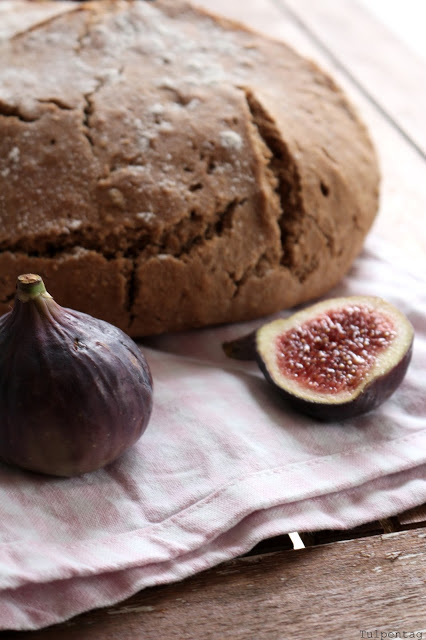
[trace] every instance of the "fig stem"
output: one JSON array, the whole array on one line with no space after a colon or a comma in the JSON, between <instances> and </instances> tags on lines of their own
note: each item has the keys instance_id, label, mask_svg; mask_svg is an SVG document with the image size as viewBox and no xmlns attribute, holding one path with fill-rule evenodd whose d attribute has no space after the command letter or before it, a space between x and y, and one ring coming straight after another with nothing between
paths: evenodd
<instances>
[{"instance_id":1,"label":"fig stem","mask_svg":"<svg viewBox=\"0 0 426 640\"><path fill-rule=\"evenodd\" d=\"M33 274L24 274L17 277L17 298L22 302L27 302L43 295L47 297L52 297L47 292L43 280L39 275Z\"/></svg>"},{"instance_id":2,"label":"fig stem","mask_svg":"<svg viewBox=\"0 0 426 640\"><path fill-rule=\"evenodd\" d=\"M223 343L222 346L224 352L227 357L240 360L256 360L256 331L253 331L248 334L228 342Z\"/></svg>"}]
</instances>

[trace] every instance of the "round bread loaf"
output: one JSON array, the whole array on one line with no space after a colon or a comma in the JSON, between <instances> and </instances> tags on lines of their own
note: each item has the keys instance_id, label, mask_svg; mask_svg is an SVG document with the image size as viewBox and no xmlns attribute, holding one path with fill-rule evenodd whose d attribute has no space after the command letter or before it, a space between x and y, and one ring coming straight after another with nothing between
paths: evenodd
<instances>
[{"instance_id":1,"label":"round bread loaf","mask_svg":"<svg viewBox=\"0 0 426 640\"><path fill-rule=\"evenodd\" d=\"M340 280L359 252L377 209L379 176L375 154L366 131L351 105L330 77L282 43L269 40L234 23L213 16L180 0L132 1L70 3L69 10L47 19L4 41L0 46L0 313L9 310L18 273L38 272L58 302L112 322L134 337L258 317L320 296Z\"/></svg>"}]
</instances>

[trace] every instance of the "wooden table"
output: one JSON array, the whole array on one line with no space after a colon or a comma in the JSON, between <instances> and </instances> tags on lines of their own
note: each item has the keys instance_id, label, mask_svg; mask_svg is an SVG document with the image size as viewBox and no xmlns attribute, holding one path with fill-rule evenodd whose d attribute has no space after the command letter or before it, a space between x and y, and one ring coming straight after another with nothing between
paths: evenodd
<instances>
[{"instance_id":1,"label":"wooden table","mask_svg":"<svg viewBox=\"0 0 426 640\"><path fill-rule=\"evenodd\" d=\"M426 505L385 521L373 522L350 531L323 531L307 534L285 535L259 543L247 556L231 561L179 583L148 589L115 606L81 615L68 622L37 632L0 632L0 639L60 640L170 640L281 639L426 637ZM426 92L426 61L413 54L355 0L198 0L198 4L242 21L272 36L283 39L330 70L358 107L369 127L379 152L383 176L381 208L374 232L392 244L395 262L420 270L426 266Z\"/></svg>"}]
</instances>

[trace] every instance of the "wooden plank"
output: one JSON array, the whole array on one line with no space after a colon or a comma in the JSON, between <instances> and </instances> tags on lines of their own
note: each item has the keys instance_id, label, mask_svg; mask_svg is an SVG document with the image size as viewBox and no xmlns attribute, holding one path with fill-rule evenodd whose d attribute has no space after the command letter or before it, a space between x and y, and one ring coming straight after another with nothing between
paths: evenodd
<instances>
[{"instance_id":1,"label":"wooden plank","mask_svg":"<svg viewBox=\"0 0 426 640\"><path fill-rule=\"evenodd\" d=\"M372 537L318 546L306 550L282 552L261 557L251 556L231 562L178 584L144 591L115 607L88 613L65 624L35 633L0 634L0 638L26 638L30 640L67 639L141 638L161 640L242 638L247 639L361 637L360 631L374 629L409 631L424 629L425 591L425 531L413 531L381 536L377 530L345 532L340 535L368 535ZM426 211L425 164L413 146L404 139L390 118L386 119L366 91L362 91L368 67L363 70L356 82L345 72L354 67L346 56L348 50L336 51L336 58L327 54L300 21L286 12L280 0L233 0L198 0L198 4L239 19L275 37L282 38L329 69L358 106L369 126L379 151L384 177L381 213L375 228L379 235L392 241L397 237L402 260L420 261L426 253L424 222ZM269 553L276 545L288 543L283 539L264 543L253 553ZM322 32L322 39L329 44L334 36L325 22ZM298 0L299 16L308 18L305 0ZM415 102L420 91L413 86L406 102ZM339 9L339 3L328 3L335 10ZM321 531L313 543L319 545ZM329 532L329 540L337 532Z\"/></svg>"},{"instance_id":2,"label":"wooden plank","mask_svg":"<svg viewBox=\"0 0 426 640\"><path fill-rule=\"evenodd\" d=\"M258 555L280 551L293 549L293 544L291 538L286 534L276 536L263 540L254 546L249 552L245 554L247 556Z\"/></svg>"},{"instance_id":3,"label":"wooden plank","mask_svg":"<svg viewBox=\"0 0 426 640\"><path fill-rule=\"evenodd\" d=\"M242 2L223 0L194 0L198 5L244 23L249 27L285 41L303 55L314 60L333 76L354 103L368 127L376 147L382 172L381 199L380 211L373 228L378 237L387 242L390 260L397 266L409 269L414 272L422 272L426 267L426 234L424 230L426 213L426 164L414 145L405 138L390 116L384 117L388 104L375 102L369 95L368 87L371 80L368 74L368 64L356 76L349 71L356 62L352 57L345 57L345 50L333 45L335 35L333 21L323 20L321 37L330 49L321 47L319 39L313 39L313 30L305 28L312 23L311 4L320 7L326 6L340 12L341 4L326 0L317 3L316 0L290 0L295 11L290 12L285 0L249 0L242 10ZM406 96L407 106L423 100L423 85L412 86ZM354 0L341 0L347 11L348 19L352 20L351 8ZM381 46L381 29L372 36L378 51ZM359 28L362 33L362 17L365 13L358 14ZM402 45L388 36L398 51ZM393 80L392 72L388 71L385 81Z\"/></svg>"},{"instance_id":4,"label":"wooden plank","mask_svg":"<svg viewBox=\"0 0 426 640\"><path fill-rule=\"evenodd\" d=\"M418 507L408 510L398 516L398 520L401 526L406 528L409 526L417 526L422 525L426 527L426 504L425 504Z\"/></svg>"},{"instance_id":5,"label":"wooden plank","mask_svg":"<svg viewBox=\"0 0 426 640\"><path fill-rule=\"evenodd\" d=\"M370 12L404 43L404 45L418 56L426 60L426 43L424 29L424 6L422 2L418 0L389 0L355 0L359 3L361 2Z\"/></svg>"},{"instance_id":6,"label":"wooden plank","mask_svg":"<svg viewBox=\"0 0 426 640\"><path fill-rule=\"evenodd\" d=\"M348 530L322 530L310 532L304 532L300 533L301 538L305 546L309 546L345 540L351 540L362 537L379 535L384 533L388 533L422 527L426 527L426 504L408 510L398 515L372 522L363 524ZM264 548L267 548L267 541L263 541Z\"/></svg>"},{"instance_id":7,"label":"wooden plank","mask_svg":"<svg viewBox=\"0 0 426 640\"><path fill-rule=\"evenodd\" d=\"M227 640L281 640L285 638L360 638L362 632L384 631L414 632L425 629L426 593L426 530L420 529L272 554L237 559L179 583L145 590L116 606L87 613L69 622L36 632L19 632L7 635L10 640L119 640Z\"/></svg>"},{"instance_id":8,"label":"wooden plank","mask_svg":"<svg viewBox=\"0 0 426 640\"><path fill-rule=\"evenodd\" d=\"M411 140L426 158L426 93L418 88L426 86L426 63L413 53L363 6L353 0L341 0L337 3L333 0L275 0L288 12L291 19L297 20L326 55L333 58L336 65L341 66L344 72L382 109Z\"/></svg>"},{"instance_id":9,"label":"wooden plank","mask_svg":"<svg viewBox=\"0 0 426 640\"><path fill-rule=\"evenodd\" d=\"M372 522L361 525L348 530L328 530L330 529L308 532L304 532L300 533L302 540L306 547L311 546L356 539L380 535L384 533L388 533L389 529L385 530L384 523L377 521Z\"/></svg>"}]
</instances>

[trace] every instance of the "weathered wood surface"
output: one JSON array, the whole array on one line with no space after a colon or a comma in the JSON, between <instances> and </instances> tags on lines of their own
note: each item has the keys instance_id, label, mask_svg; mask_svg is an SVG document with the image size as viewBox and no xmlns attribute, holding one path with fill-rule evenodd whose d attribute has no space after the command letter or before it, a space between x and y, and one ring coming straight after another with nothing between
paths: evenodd
<instances>
[{"instance_id":1,"label":"weathered wood surface","mask_svg":"<svg viewBox=\"0 0 426 640\"><path fill-rule=\"evenodd\" d=\"M418 527L421 525L426 527L426 505L421 505L421 506L411 509L398 516L398 520L402 528L414 527Z\"/></svg>"},{"instance_id":2,"label":"weathered wood surface","mask_svg":"<svg viewBox=\"0 0 426 640\"><path fill-rule=\"evenodd\" d=\"M416 530L387 534L302 549L236 559L179 583L147 590L114 607L85 614L74 620L39 632L10 633L10 640L215 640L264 640L361 638L361 631L405 632L410 633L426 630L426 529Z\"/></svg>"},{"instance_id":3,"label":"weathered wood surface","mask_svg":"<svg viewBox=\"0 0 426 640\"><path fill-rule=\"evenodd\" d=\"M321 531L301 535L306 549L292 550L289 536L280 536L257 546L250 554L177 584L146 590L113 607L90 612L61 625L30 633L0 633L0 639L63 640L140 640L224 640L228 638L250 640L362 638L362 633L400 632L400 637L422 632L426 636L426 505L392 518L363 525L351 531ZM358 107L371 132L379 154L383 176L381 209L375 227L376 234L393 245L395 260L411 269L423 269L426 264L426 177L425 64L410 53L354 0L196 0L197 4L243 22L274 37L283 39L330 71Z\"/></svg>"},{"instance_id":4,"label":"weathered wood surface","mask_svg":"<svg viewBox=\"0 0 426 640\"><path fill-rule=\"evenodd\" d=\"M380 111L383 117L390 120L418 151L422 158L426 158L426 92L418 89L426 86L426 65L423 60L407 49L404 44L396 39L394 35L360 4L351 0L336 1L332 0L277 0L287 13L290 20L296 20L300 26L334 63Z\"/></svg>"},{"instance_id":5,"label":"weathered wood surface","mask_svg":"<svg viewBox=\"0 0 426 640\"><path fill-rule=\"evenodd\" d=\"M246 0L193 0L200 6L213 10L272 36L284 40L302 54L314 60L332 74L357 107L368 127L377 149L382 173L381 206L374 228L378 236L388 242L394 262L414 270L424 270L426 266L426 234L425 230L426 204L426 162L419 150L426 138L426 109L417 107L425 100L426 64L406 49L395 37L386 33L386 53L382 54L382 42L384 27L354 0ZM349 27L355 42L343 46L340 22L345 20L347 37ZM398 103L390 101L390 93L404 93ZM394 59L403 55L404 65L396 64ZM364 24L370 39L364 39ZM317 24L317 13L321 23L321 29ZM395 55L388 53L393 47Z\"/></svg>"}]
</instances>

